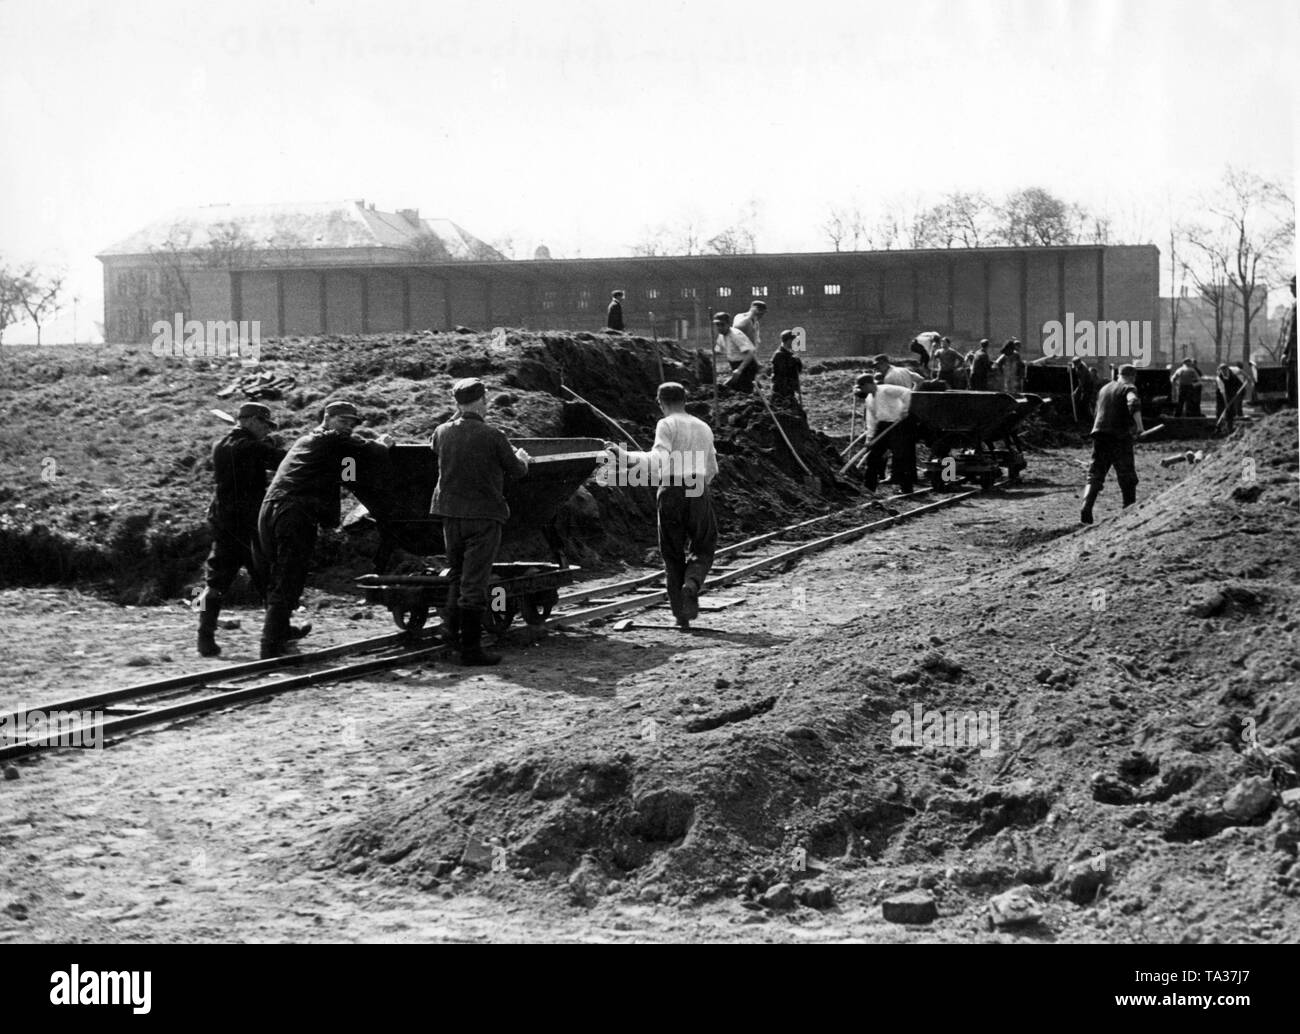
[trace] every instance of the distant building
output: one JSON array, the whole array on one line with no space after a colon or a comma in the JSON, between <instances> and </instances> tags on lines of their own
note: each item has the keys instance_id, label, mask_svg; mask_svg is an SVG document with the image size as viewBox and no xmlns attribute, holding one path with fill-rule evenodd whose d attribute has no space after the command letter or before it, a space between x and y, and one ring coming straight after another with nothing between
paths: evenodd
<instances>
[{"instance_id":1,"label":"distant building","mask_svg":"<svg viewBox=\"0 0 1300 1034\"><path fill-rule=\"evenodd\" d=\"M176 311L198 320L259 320L263 337L328 333L348 334L433 328L512 326L596 331L602 329L610 291L622 288L628 332L666 336L707 347L712 312L741 312L754 297L767 301L771 346L783 327L802 326L812 355L854 355L889 349L899 351L920 330L937 330L964 347L986 336L997 345L1011 336L1021 339L1027 359L1041 354L1044 324L1072 313L1076 321L1150 321L1159 342L1158 251L1154 246L1096 246L607 258L507 260L451 222L420 220L417 212L381 213L357 203L331 206L269 206L253 209L199 209L180 220L163 220L104 253L107 332L111 340L146 341L152 320L171 319Z\"/></svg>"}]
</instances>

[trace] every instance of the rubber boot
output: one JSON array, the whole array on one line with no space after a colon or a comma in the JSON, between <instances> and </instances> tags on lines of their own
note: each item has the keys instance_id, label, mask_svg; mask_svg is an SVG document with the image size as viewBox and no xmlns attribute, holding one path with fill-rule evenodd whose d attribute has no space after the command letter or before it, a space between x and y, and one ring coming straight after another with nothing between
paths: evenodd
<instances>
[{"instance_id":1,"label":"rubber boot","mask_svg":"<svg viewBox=\"0 0 1300 1034\"><path fill-rule=\"evenodd\" d=\"M447 608L445 621L439 630L439 637L445 644L455 650L460 649L463 612L459 606L452 605Z\"/></svg>"},{"instance_id":2,"label":"rubber boot","mask_svg":"<svg viewBox=\"0 0 1300 1034\"><path fill-rule=\"evenodd\" d=\"M260 658L267 659L281 656L288 652L288 641L291 636L288 609L281 606L270 605L267 609L260 645Z\"/></svg>"},{"instance_id":3,"label":"rubber boot","mask_svg":"<svg viewBox=\"0 0 1300 1034\"><path fill-rule=\"evenodd\" d=\"M214 637L221 606L221 597L206 589L200 601L200 612L197 639L197 651L200 656L207 657L218 656L221 651Z\"/></svg>"},{"instance_id":4,"label":"rubber boot","mask_svg":"<svg viewBox=\"0 0 1300 1034\"><path fill-rule=\"evenodd\" d=\"M1122 507L1126 508L1132 505L1136 502L1136 486L1121 486Z\"/></svg>"},{"instance_id":5,"label":"rubber boot","mask_svg":"<svg viewBox=\"0 0 1300 1034\"><path fill-rule=\"evenodd\" d=\"M461 651L460 664L467 666L489 666L498 664L502 658L498 655L485 652L481 647L482 625L482 611L469 609L461 609L461 624L460 635Z\"/></svg>"},{"instance_id":6,"label":"rubber boot","mask_svg":"<svg viewBox=\"0 0 1300 1034\"><path fill-rule=\"evenodd\" d=\"M1080 513L1080 521L1084 524L1093 524L1093 507L1099 491L1090 488L1087 493L1084 503Z\"/></svg>"}]
</instances>

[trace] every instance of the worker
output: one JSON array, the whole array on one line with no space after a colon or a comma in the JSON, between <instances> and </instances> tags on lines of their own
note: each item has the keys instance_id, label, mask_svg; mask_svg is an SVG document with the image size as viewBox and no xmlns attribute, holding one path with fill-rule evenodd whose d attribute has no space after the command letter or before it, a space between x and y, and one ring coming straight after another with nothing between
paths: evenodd
<instances>
[{"instance_id":1,"label":"worker","mask_svg":"<svg viewBox=\"0 0 1300 1034\"><path fill-rule=\"evenodd\" d=\"M352 402L337 400L325 404L320 425L294 442L273 478L260 508L258 524L260 546L267 573L266 615L260 644L263 659L283 655L293 634L288 619L300 602L319 527L336 528L340 520L340 485L368 483L376 497L387 498L380 475L387 466L387 448L393 441L387 434L374 441L353 434L363 419Z\"/></svg>"},{"instance_id":2,"label":"worker","mask_svg":"<svg viewBox=\"0 0 1300 1034\"><path fill-rule=\"evenodd\" d=\"M988 353L989 343L988 339L981 339L970 360L970 389L982 391L989 390L989 379L992 366L992 360Z\"/></svg>"},{"instance_id":3,"label":"worker","mask_svg":"<svg viewBox=\"0 0 1300 1034\"><path fill-rule=\"evenodd\" d=\"M1293 407L1297 405L1298 394L1297 326L1296 275L1290 278L1289 285L1292 296L1292 302L1279 333L1277 344L1277 352L1281 361L1286 367L1286 382L1287 404Z\"/></svg>"},{"instance_id":4,"label":"worker","mask_svg":"<svg viewBox=\"0 0 1300 1034\"><path fill-rule=\"evenodd\" d=\"M677 626L686 631L699 612L698 598L702 592L717 548L718 529L709 487L718 470L713 434L707 424L686 412L686 391L680 383L666 382L659 386L656 398L663 417L657 424L654 445L649 452L629 452L616 442L604 443L622 464L643 464L648 476L642 483L658 484L657 503L659 549L665 566L666 591Z\"/></svg>"},{"instance_id":5,"label":"worker","mask_svg":"<svg viewBox=\"0 0 1300 1034\"><path fill-rule=\"evenodd\" d=\"M724 312L714 313L713 324L715 336L715 348L721 348L732 372L723 387L744 393L752 393L755 379L759 371L756 348L752 340L744 333L734 326L729 315Z\"/></svg>"},{"instance_id":6,"label":"worker","mask_svg":"<svg viewBox=\"0 0 1300 1034\"><path fill-rule=\"evenodd\" d=\"M246 569L259 597L264 604L266 588L257 542L258 514L267 488L267 473L275 471L286 454L270 434L278 426L266 404L246 401L238 410L236 426L214 444L211 452L216 488L207 516L214 538L204 566L205 588L199 600L198 654L206 657L219 655L221 649L215 641L215 632L224 597L242 568ZM310 630L310 625L290 631L300 636Z\"/></svg>"},{"instance_id":7,"label":"worker","mask_svg":"<svg viewBox=\"0 0 1300 1034\"><path fill-rule=\"evenodd\" d=\"M622 290L614 290L611 294L611 300L607 309L607 316L606 327L610 330L622 332L625 328L622 303L626 293Z\"/></svg>"},{"instance_id":8,"label":"worker","mask_svg":"<svg viewBox=\"0 0 1300 1034\"><path fill-rule=\"evenodd\" d=\"M1022 391L1025 364L1019 352L1020 344L1019 339L1012 338L1005 343L998 358L993 364L994 372L1001 377L1000 390L1018 396Z\"/></svg>"},{"instance_id":9,"label":"worker","mask_svg":"<svg viewBox=\"0 0 1300 1034\"><path fill-rule=\"evenodd\" d=\"M476 377L456 380L451 391L458 410L455 418L436 427L431 442L438 461L438 476L429 511L441 519L448 566L447 633L458 641L462 666L482 666L498 664L501 656L483 651L481 643L483 618L489 604L489 584L505 524L511 514L504 495L504 479L525 476L531 456L521 448L513 448L502 431L486 424L486 387Z\"/></svg>"},{"instance_id":10,"label":"worker","mask_svg":"<svg viewBox=\"0 0 1300 1034\"><path fill-rule=\"evenodd\" d=\"M874 491L885 470L885 455L892 452L892 479L904 494L914 490L916 473L915 432L910 415L910 406L913 394L911 388L889 383L878 373L874 378L865 376L858 379L858 390L866 399L866 421L865 440L870 444L865 457L865 481L868 489Z\"/></svg>"},{"instance_id":11,"label":"worker","mask_svg":"<svg viewBox=\"0 0 1300 1034\"><path fill-rule=\"evenodd\" d=\"M960 355L952 346L949 337L943 337L939 348L932 357L937 367L935 375L936 379L941 380L951 389L958 388L957 368L960 361Z\"/></svg>"},{"instance_id":12,"label":"worker","mask_svg":"<svg viewBox=\"0 0 1300 1034\"><path fill-rule=\"evenodd\" d=\"M780 400L801 406L800 376L802 369L801 359L795 355L792 349L796 336L793 330L783 330L780 336L780 344L772 357L772 395L774 401Z\"/></svg>"},{"instance_id":13,"label":"worker","mask_svg":"<svg viewBox=\"0 0 1300 1034\"><path fill-rule=\"evenodd\" d=\"M1227 363L1218 365L1216 380L1216 421L1221 420L1226 427L1227 433L1232 433L1234 420L1242 416L1242 399L1245 393L1245 382Z\"/></svg>"},{"instance_id":14,"label":"worker","mask_svg":"<svg viewBox=\"0 0 1300 1034\"><path fill-rule=\"evenodd\" d=\"M1136 386L1136 368L1131 364L1124 364L1119 371L1119 379L1106 384L1098 394L1096 416L1091 433L1093 449L1084 504L1079 518L1083 524L1093 524L1093 506L1104 485L1109 470L1114 467L1121 494L1123 507L1127 507L1136 501L1137 476L1134 460L1134 437L1143 432L1140 400Z\"/></svg>"},{"instance_id":15,"label":"worker","mask_svg":"<svg viewBox=\"0 0 1300 1034\"><path fill-rule=\"evenodd\" d=\"M1189 356L1174 371L1170 378L1171 388L1176 394L1176 402L1175 417L1200 417L1201 373Z\"/></svg>"},{"instance_id":16,"label":"worker","mask_svg":"<svg viewBox=\"0 0 1300 1034\"><path fill-rule=\"evenodd\" d=\"M1094 373L1081 357L1076 356L1071 359L1070 367L1073 383L1073 399L1079 418L1091 420L1095 411L1096 379Z\"/></svg>"},{"instance_id":17,"label":"worker","mask_svg":"<svg viewBox=\"0 0 1300 1034\"><path fill-rule=\"evenodd\" d=\"M913 370L892 364L888 355L882 353L872 358L871 362L875 372L884 383L910 389L914 389L926 379Z\"/></svg>"},{"instance_id":18,"label":"worker","mask_svg":"<svg viewBox=\"0 0 1300 1034\"><path fill-rule=\"evenodd\" d=\"M919 339L915 338L909 343L909 351L918 357L918 364L920 369L923 373L928 374L931 360L931 356Z\"/></svg>"},{"instance_id":19,"label":"worker","mask_svg":"<svg viewBox=\"0 0 1300 1034\"><path fill-rule=\"evenodd\" d=\"M733 327L748 338L755 350L761 347L761 334L759 324L765 315L767 308L766 303L758 299L752 300L748 311L737 315L733 322Z\"/></svg>"}]
</instances>

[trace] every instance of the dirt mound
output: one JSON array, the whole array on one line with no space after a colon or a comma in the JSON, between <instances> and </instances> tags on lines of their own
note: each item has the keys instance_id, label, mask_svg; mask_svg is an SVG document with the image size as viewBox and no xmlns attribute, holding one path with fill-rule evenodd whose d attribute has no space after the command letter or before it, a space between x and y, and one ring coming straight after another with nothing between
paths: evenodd
<instances>
[{"instance_id":1,"label":"dirt mound","mask_svg":"<svg viewBox=\"0 0 1300 1034\"><path fill-rule=\"evenodd\" d=\"M209 409L234 410L240 398L217 395L248 371L232 360L155 358L144 345L51 350L12 349L0 398L6 420L0 446L0 586L77 583L122 602L146 603L185 595L196 583L209 540L205 517L212 484L209 448L225 430ZM604 421L560 391L562 383L613 418L648 448L659 413L654 398L661 356L665 378L680 380L698 400L710 398L708 357L669 342L617 335L498 329L492 332L286 338L265 343L260 369L297 381L282 400L273 403L286 443L317 424L322 401L337 394L355 400L370 426L406 440L425 440L453 411L449 388L458 377L479 376L490 386L492 423L517 437L616 436ZM730 526L752 531L820 513L853 489L831 476L835 450L794 415L781 422L820 479L811 491L756 399L728 400L718 439L721 472L716 485L718 509ZM601 488L592 484L565 507L558 520L576 562L586 567L643 558L655 543L653 489ZM312 582L345 592L352 577L367 569L375 537L341 532L321 536ZM540 541L511 543L504 557L544 554Z\"/></svg>"},{"instance_id":2,"label":"dirt mound","mask_svg":"<svg viewBox=\"0 0 1300 1034\"><path fill-rule=\"evenodd\" d=\"M756 896L776 884L828 873L840 881L889 866L888 889L928 888L959 909L1019 883L1066 908L1097 908L1089 922L1139 924L1145 912L1183 914L1195 940L1199 914L1215 913L1242 936L1260 914L1278 917L1287 940L1300 936L1299 810L1280 801L1300 765L1300 608L1295 415L1292 411L1236 436L1182 482L1097 526L1010 543L1024 557L974 578L960 594L883 600L878 614L684 687L649 685L546 747L492 756L452 779L383 805L364 825L340 829L320 848L319 859L359 870L386 856L399 878L500 863L516 874L564 873L598 887L610 878L694 899L718 895Z\"/></svg>"}]
</instances>

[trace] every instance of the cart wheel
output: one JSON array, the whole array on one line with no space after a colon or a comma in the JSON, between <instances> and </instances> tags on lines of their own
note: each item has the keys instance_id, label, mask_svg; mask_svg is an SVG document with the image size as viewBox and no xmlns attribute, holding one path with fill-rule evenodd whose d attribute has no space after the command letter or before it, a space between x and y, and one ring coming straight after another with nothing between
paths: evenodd
<instances>
[{"instance_id":1,"label":"cart wheel","mask_svg":"<svg viewBox=\"0 0 1300 1034\"><path fill-rule=\"evenodd\" d=\"M407 609L395 606L389 609L397 628L412 634L418 633L424 626L427 621L429 613L427 606L418 606Z\"/></svg>"},{"instance_id":2,"label":"cart wheel","mask_svg":"<svg viewBox=\"0 0 1300 1034\"><path fill-rule=\"evenodd\" d=\"M513 601L507 601L505 610L501 611L495 609L490 606L483 612L482 628L493 635L500 635L508 629L517 612L517 604Z\"/></svg>"},{"instance_id":3,"label":"cart wheel","mask_svg":"<svg viewBox=\"0 0 1300 1034\"><path fill-rule=\"evenodd\" d=\"M525 621L529 625L541 625L548 619L554 606L558 601L559 595L557 591L553 589L545 591L532 593L525 597L523 601L522 611Z\"/></svg>"},{"instance_id":4,"label":"cart wheel","mask_svg":"<svg viewBox=\"0 0 1300 1034\"><path fill-rule=\"evenodd\" d=\"M979 474L978 483L981 488L986 491L992 488L996 482L998 477L998 471L990 471Z\"/></svg>"}]
</instances>

